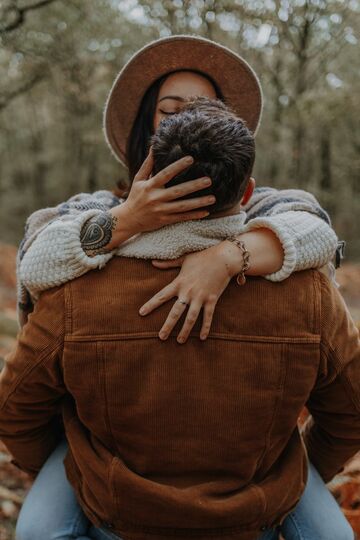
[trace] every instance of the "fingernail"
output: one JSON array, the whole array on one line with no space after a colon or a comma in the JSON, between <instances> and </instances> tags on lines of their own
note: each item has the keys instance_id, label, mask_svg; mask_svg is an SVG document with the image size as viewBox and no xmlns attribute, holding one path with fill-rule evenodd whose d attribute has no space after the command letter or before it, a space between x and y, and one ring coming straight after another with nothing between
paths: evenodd
<instances>
[{"instance_id":1,"label":"fingernail","mask_svg":"<svg viewBox=\"0 0 360 540\"><path fill-rule=\"evenodd\" d=\"M146 309L145 308L141 308L139 311L140 316L141 315L145 315L146 313Z\"/></svg>"},{"instance_id":2,"label":"fingernail","mask_svg":"<svg viewBox=\"0 0 360 540\"><path fill-rule=\"evenodd\" d=\"M203 184L206 185L211 185L211 180L210 178L206 178L203 180Z\"/></svg>"},{"instance_id":3,"label":"fingernail","mask_svg":"<svg viewBox=\"0 0 360 540\"><path fill-rule=\"evenodd\" d=\"M185 339L184 337L180 337L177 339L178 343L182 344L180 343L184 343Z\"/></svg>"},{"instance_id":4,"label":"fingernail","mask_svg":"<svg viewBox=\"0 0 360 540\"><path fill-rule=\"evenodd\" d=\"M185 162L190 164L193 163L194 160L192 156L188 156L185 158Z\"/></svg>"},{"instance_id":5,"label":"fingernail","mask_svg":"<svg viewBox=\"0 0 360 540\"><path fill-rule=\"evenodd\" d=\"M205 335L207 334L202 334L200 337L201 340L205 340L207 336Z\"/></svg>"},{"instance_id":6,"label":"fingernail","mask_svg":"<svg viewBox=\"0 0 360 540\"><path fill-rule=\"evenodd\" d=\"M162 332L160 333L159 334L159 338L163 340L165 340L167 336L166 335L166 334Z\"/></svg>"}]
</instances>

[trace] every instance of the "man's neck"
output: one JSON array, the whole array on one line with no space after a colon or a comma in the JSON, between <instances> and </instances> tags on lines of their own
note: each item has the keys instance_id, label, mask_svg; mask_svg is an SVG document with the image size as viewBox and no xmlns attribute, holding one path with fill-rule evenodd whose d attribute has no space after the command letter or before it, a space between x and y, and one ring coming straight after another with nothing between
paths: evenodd
<instances>
[{"instance_id":1,"label":"man's neck","mask_svg":"<svg viewBox=\"0 0 360 540\"><path fill-rule=\"evenodd\" d=\"M239 214L241 212L242 208L241 202L240 200L237 204L230 208L224 211L212 213L207 217L203 219L205 219L209 220L227 216Z\"/></svg>"}]
</instances>

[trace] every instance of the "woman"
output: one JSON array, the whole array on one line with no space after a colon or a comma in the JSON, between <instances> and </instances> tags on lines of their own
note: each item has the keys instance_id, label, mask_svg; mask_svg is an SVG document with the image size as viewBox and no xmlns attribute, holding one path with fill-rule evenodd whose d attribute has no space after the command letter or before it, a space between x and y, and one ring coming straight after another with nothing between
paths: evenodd
<instances>
[{"instance_id":1,"label":"woman","mask_svg":"<svg viewBox=\"0 0 360 540\"><path fill-rule=\"evenodd\" d=\"M22 286L20 308L32 309L24 300L27 289L33 299L43 290L83 274L92 268L101 267L113 256L118 246L137 233L156 229L172 223L206 217L207 212L201 209L212 203L208 196L182 200L184 196L209 186L209 180L200 179L164 190L165 182L187 165L183 160L157 174L158 188L149 191L146 180L152 171L152 156L148 153L149 138L164 116L176 113L191 96L196 95L226 99L239 115L245 118L250 128L256 132L260 118L262 103L260 86L255 74L243 59L218 44L190 36L176 36L156 41L138 52L122 70L110 93L105 112L105 136L116 158L128 164L131 187L127 198L120 199L109 192L98 192L92 195L81 194L55 209L40 210L28 219L27 233L19 253L19 274ZM309 194L291 189L284 193L269 189L255 191L255 196L245 208L248 213L248 226L239 234L251 255L249 275L262 275L273 280L283 280L295 270L324 265L336 250L336 236L329 226L326 215ZM140 312L143 316L173 297L178 297L159 334L161 339L166 339L188 306L187 316L177 341L185 342L202 308L204 312L201 338L205 340L209 333L215 305L230 280L228 267L241 271L242 263L238 248L226 241L174 261L153 263L160 268L177 265L182 266L178 277L144 305ZM29 493L19 518L17 533L19 539L32 538L99 538L114 537L108 533L91 530L66 479L62 460L66 452L65 440L48 459ZM309 481L304 495L295 511L286 518L282 527L287 538L350 538L348 524L314 469L310 465ZM323 502L324 510L334 517L332 524L320 517L312 502L315 495ZM263 540L276 537L275 531L269 531L260 536ZM310 535L304 536L306 527L310 528ZM312 523L312 509L317 516Z\"/></svg>"}]
</instances>

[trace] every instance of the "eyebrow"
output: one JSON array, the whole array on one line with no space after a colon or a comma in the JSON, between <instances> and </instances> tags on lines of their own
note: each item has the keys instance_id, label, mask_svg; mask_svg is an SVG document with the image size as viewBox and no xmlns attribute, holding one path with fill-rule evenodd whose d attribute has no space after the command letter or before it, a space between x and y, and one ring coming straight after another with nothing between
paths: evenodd
<instances>
[{"instance_id":1,"label":"eyebrow","mask_svg":"<svg viewBox=\"0 0 360 540\"><path fill-rule=\"evenodd\" d=\"M187 101L186 99L179 96L174 96L170 95L168 96L163 97L157 102L159 103L164 100L166 99L170 99L182 102L186 102Z\"/></svg>"}]
</instances>

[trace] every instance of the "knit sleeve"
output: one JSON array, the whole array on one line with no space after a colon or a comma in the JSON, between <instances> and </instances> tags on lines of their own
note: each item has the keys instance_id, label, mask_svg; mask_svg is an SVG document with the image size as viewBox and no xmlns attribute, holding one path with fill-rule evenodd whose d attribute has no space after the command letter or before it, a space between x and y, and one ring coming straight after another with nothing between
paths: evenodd
<instances>
[{"instance_id":1,"label":"knit sleeve","mask_svg":"<svg viewBox=\"0 0 360 540\"><path fill-rule=\"evenodd\" d=\"M25 324L27 316L23 317L23 313L32 311L32 305L42 291L57 286L82 275L95 268L102 268L111 259L115 252L89 257L82 248L80 241L80 234L82 227L87 220L123 202L109 191L102 190L92 194L82 193L55 207L38 210L29 217L26 223L25 234L19 248L17 260L18 302L18 311L20 324Z\"/></svg>"},{"instance_id":2,"label":"knit sleeve","mask_svg":"<svg viewBox=\"0 0 360 540\"><path fill-rule=\"evenodd\" d=\"M272 230L280 240L284 251L284 260L281 270L264 277L272 281L281 281L290 276L293 272L310 268L319 268L330 262L334 256L338 242L337 237L331 226L330 218L311 194L301 190L278 190L270 188L262 188L255 190L254 195L245 208L247 215L246 231L264 227Z\"/></svg>"},{"instance_id":3,"label":"knit sleeve","mask_svg":"<svg viewBox=\"0 0 360 540\"><path fill-rule=\"evenodd\" d=\"M35 301L38 297L40 292L65 283L82 275L90 270L103 267L112 257L116 250L109 253L89 257L82 248L80 241L80 233L84 223L103 211L94 209L85 211L70 221L56 220L48 225L34 240L30 248L24 255L21 261L18 276L20 280L30 293Z\"/></svg>"}]
</instances>

